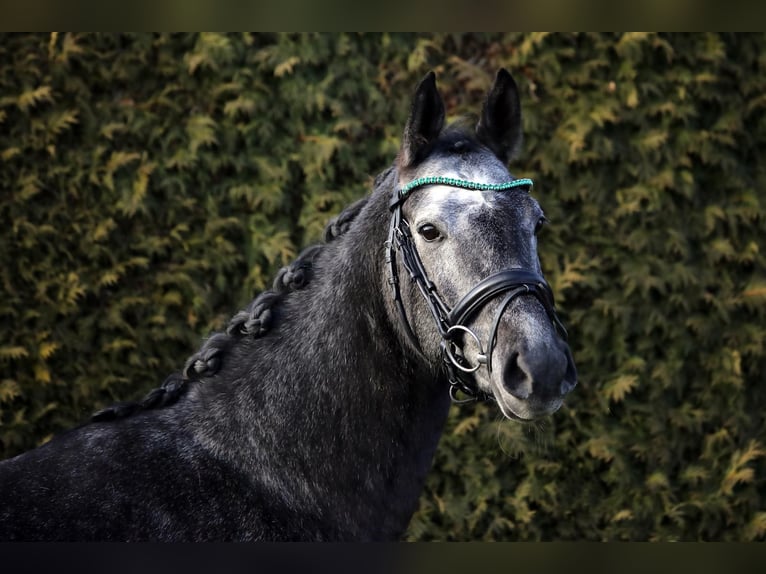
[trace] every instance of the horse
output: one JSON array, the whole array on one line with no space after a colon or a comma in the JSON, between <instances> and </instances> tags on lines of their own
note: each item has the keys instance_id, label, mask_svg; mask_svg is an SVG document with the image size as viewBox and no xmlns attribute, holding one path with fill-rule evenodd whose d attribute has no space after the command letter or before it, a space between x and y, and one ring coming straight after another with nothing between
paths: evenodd
<instances>
[{"instance_id":1,"label":"horse","mask_svg":"<svg viewBox=\"0 0 766 574\"><path fill-rule=\"evenodd\" d=\"M391 165L375 178L370 194L347 207L327 225L324 242L307 248L277 274L273 285L232 317L224 330L209 336L183 366L141 400L114 404L41 446L0 463L0 540L111 541L374 541L400 539L414 513L452 402L491 400L509 420L528 421L553 414L577 383L576 367L539 262L536 235L546 220L539 203L530 195L531 179L512 177L506 166L522 146L521 111L518 88L510 73L501 68L487 94L477 121L445 123L445 108L432 71L416 87L399 150Z\"/></svg>"}]
</instances>

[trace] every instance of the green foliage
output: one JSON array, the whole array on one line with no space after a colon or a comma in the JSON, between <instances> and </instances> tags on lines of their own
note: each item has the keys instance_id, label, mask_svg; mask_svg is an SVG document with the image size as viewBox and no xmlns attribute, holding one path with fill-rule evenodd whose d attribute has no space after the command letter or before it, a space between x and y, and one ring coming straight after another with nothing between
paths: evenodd
<instances>
[{"instance_id":1,"label":"green foliage","mask_svg":"<svg viewBox=\"0 0 766 574\"><path fill-rule=\"evenodd\" d=\"M138 396L181 365L202 339L268 283L277 268L318 237L327 219L369 189L372 176L387 166L396 152L412 89L427 70L436 69L450 118L475 111L499 66L512 70L522 91L526 144L513 173L535 179L535 191L551 223L540 236L541 259L571 337L581 382L561 412L535 426L505 422L492 404L454 408L407 540L759 540L766 537L764 482L766 475L766 399L759 374L766 371L765 172L766 118L766 40L763 35L676 34L342 35L6 35L0 45L0 263L4 269L0 302L0 438L3 457L31 448L111 401Z\"/></svg>"}]
</instances>

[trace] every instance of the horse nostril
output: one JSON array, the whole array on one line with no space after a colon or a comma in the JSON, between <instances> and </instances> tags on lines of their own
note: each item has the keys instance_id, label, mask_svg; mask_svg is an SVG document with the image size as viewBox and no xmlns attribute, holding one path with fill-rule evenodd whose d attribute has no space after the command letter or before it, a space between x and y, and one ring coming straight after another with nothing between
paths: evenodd
<instances>
[{"instance_id":1,"label":"horse nostril","mask_svg":"<svg viewBox=\"0 0 766 574\"><path fill-rule=\"evenodd\" d=\"M546 349L527 350L522 354L514 351L507 360L503 368L503 376L502 383L506 391L519 400L528 400L533 394L540 400L547 400L560 399L572 391L577 384L577 373L571 353L567 348L561 351Z\"/></svg>"},{"instance_id":2,"label":"horse nostril","mask_svg":"<svg viewBox=\"0 0 766 574\"><path fill-rule=\"evenodd\" d=\"M510 394L521 400L527 399L530 393L531 389L528 376L519 365L518 361L519 353L514 353L509 359L506 364L503 371L503 384Z\"/></svg>"}]
</instances>

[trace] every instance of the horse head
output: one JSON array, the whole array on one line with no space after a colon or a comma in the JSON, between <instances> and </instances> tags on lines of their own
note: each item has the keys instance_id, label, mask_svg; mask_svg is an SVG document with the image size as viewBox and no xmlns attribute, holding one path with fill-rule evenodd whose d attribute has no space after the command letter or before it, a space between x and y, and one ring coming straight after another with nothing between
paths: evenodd
<instances>
[{"instance_id":1,"label":"horse head","mask_svg":"<svg viewBox=\"0 0 766 574\"><path fill-rule=\"evenodd\" d=\"M554 413L577 382L576 368L566 340L566 332L556 314L552 293L542 274L537 248L537 235L546 220L539 204L530 194L531 179L515 179L505 166L521 147L521 110L517 86L508 71L499 70L474 127L460 123L444 128L445 109L432 72L418 85L396 163L398 179L390 201L392 216L389 237L390 273L400 317L411 346L432 363L443 362L450 374L451 394L456 401L459 389L473 398L493 398L507 418L528 420Z\"/></svg>"}]
</instances>

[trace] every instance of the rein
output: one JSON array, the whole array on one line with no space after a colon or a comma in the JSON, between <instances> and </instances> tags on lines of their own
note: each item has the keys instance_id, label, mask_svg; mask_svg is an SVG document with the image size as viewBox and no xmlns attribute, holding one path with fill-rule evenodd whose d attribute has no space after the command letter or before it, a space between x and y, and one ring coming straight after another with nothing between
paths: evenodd
<instances>
[{"instance_id":1,"label":"rein","mask_svg":"<svg viewBox=\"0 0 766 574\"><path fill-rule=\"evenodd\" d=\"M516 297L532 294L541 302L556 330L563 339L567 339L566 329L556 314L551 288L542 276L532 270L518 269L507 269L486 277L476 285L451 308L441 298L434 283L429 279L415 246L409 224L403 216L402 207L411 192L421 187L438 184L466 189L500 191L517 188L528 191L534 183L529 179L517 179L498 184L487 184L445 177L422 177L414 180L394 192L389 205L391 215L386 257L394 299L407 336L414 348L422 354L422 350L409 322L401 296L397 263L397 253L401 254L402 265L418 288L432 315L441 339L442 358L447 368L450 386L449 393L453 403L464 403L493 399L492 395L480 390L471 375L484 365L492 373L492 355L501 318L505 310ZM477 335L465 325L485 304L501 294L506 294L495 316L486 349ZM476 366L468 364L463 353L463 344L466 336L472 338L479 350ZM466 399L457 398L458 391L466 395Z\"/></svg>"}]
</instances>

